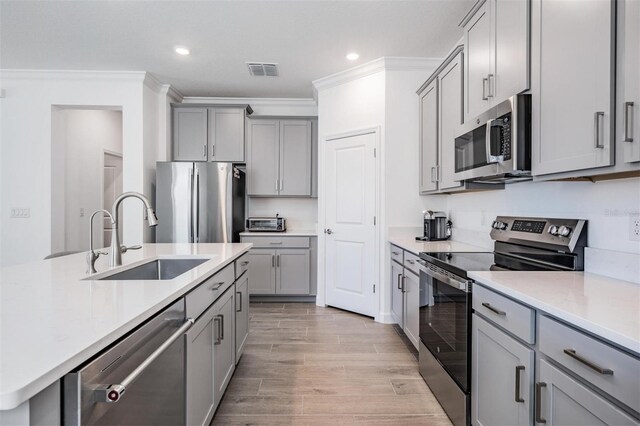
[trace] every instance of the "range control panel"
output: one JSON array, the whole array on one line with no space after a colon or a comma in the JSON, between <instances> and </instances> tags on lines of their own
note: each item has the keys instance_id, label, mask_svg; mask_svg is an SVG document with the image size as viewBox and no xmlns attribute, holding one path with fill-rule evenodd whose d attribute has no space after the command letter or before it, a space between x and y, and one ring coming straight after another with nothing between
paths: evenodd
<instances>
[{"instance_id":1,"label":"range control panel","mask_svg":"<svg viewBox=\"0 0 640 426\"><path fill-rule=\"evenodd\" d=\"M543 218L529 218L502 216L498 216L492 224L491 234L491 238L496 241L551 246L560 250L568 250L572 251L578 242L586 244L586 221L579 219Z\"/></svg>"}]
</instances>

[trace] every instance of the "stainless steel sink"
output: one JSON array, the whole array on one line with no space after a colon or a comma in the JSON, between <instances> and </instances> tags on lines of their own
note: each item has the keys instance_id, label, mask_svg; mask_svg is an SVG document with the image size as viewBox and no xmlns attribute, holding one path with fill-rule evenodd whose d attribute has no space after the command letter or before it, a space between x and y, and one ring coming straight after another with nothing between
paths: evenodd
<instances>
[{"instance_id":1,"label":"stainless steel sink","mask_svg":"<svg viewBox=\"0 0 640 426\"><path fill-rule=\"evenodd\" d=\"M98 280L170 280L192 269L209 260L206 258L199 258L195 259L159 259L134 267L130 269L101 278Z\"/></svg>"}]
</instances>

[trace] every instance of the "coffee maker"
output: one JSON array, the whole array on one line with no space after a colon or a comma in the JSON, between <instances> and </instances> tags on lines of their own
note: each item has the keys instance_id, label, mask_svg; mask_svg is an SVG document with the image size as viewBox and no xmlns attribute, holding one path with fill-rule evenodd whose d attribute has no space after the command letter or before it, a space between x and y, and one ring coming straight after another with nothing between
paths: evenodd
<instances>
[{"instance_id":1,"label":"coffee maker","mask_svg":"<svg viewBox=\"0 0 640 426\"><path fill-rule=\"evenodd\" d=\"M424 220L423 225L423 237L416 237L416 240L421 241L437 241L450 239L451 235L452 222L447 218L445 212L436 212L429 210L425 210L423 213Z\"/></svg>"}]
</instances>

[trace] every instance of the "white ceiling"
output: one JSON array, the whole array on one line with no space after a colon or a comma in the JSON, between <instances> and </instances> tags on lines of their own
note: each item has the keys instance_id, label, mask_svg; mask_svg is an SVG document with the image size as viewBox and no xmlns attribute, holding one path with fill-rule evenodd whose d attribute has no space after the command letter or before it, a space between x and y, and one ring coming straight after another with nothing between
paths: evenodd
<instances>
[{"instance_id":1,"label":"white ceiling","mask_svg":"<svg viewBox=\"0 0 640 426\"><path fill-rule=\"evenodd\" d=\"M0 67L15 69L135 70L152 72L161 82L170 84L187 96L216 96L308 98L312 96L311 81L382 56L443 57L462 34L457 25L475 0L371 1L89 1L1 1L0 5ZM280 77L249 77L245 61L275 62L279 64ZM178 44L191 48L191 55L183 58L173 51ZM359 52L361 58L355 62L346 61L345 54L351 51Z\"/></svg>"}]
</instances>

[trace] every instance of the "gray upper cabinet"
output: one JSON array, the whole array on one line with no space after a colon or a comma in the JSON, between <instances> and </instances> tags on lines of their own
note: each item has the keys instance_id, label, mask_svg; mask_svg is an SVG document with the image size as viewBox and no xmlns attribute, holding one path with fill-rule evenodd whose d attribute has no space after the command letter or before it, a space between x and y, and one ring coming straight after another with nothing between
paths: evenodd
<instances>
[{"instance_id":1,"label":"gray upper cabinet","mask_svg":"<svg viewBox=\"0 0 640 426\"><path fill-rule=\"evenodd\" d=\"M313 193L313 174L314 146L313 129L315 121L310 119L289 119L285 120L269 119L252 119L249 123L249 131L247 149L248 196L264 196L311 197Z\"/></svg>"},{"instance_id":2,"label":"gray upper cabinet","mask_svg":"<svg viewBox=\"0 0 640 426\"><path fill-rule=\"evenodd\" d=\"M465 48L465 119L472 119L492 106L514 95L529 89L530 74L529 49L530 21L528 0L486 0L477 10L463 21Z\"/></svg>"},{"instance_id":3,"label":"gray upper cabinet","mask_svg":"<svg viewBox=\"0 0 640 426\"><path fill-rule=\"evenodd\" d=\"M532 392L534 376L534 350L525 346L474 313L472 320L472 410L472 424L480 426L503 425L531 425L533 403Z\"/></svg>"},{"instance_id":4,"label":"gray upper cabinet","mask_svg":"<svg viewBox=\"0 0 640 426\"><path fill-rule=\"evenodd\" d=\"M439 190L449 190L462 187L462 183L454 180L455 168L455 140L457 129L463 122L463 53L459 52L441 72L438 77L439 91L439 173Z\"/></svg>"},{"instance_id":5,"label":"gray upper cabinet","mask_svg":"<svg viewBox=\"0 0 640 426\"><path fill-rule=\"evenodd\" d=\"M279 249L276 253L276 293L288 295L308 295L310 292L310 253L308 249Z\"/></svg>"},{"instance_id":6,"label":"gray upper cabinet","mask_svg":"<svg viewBox=\"0 0 640 426\"><path fill-rule=\"evenodd\" d=\"M282 120L280 124L280 170L279 195L284 196L311 196L312 139L312 125L311 121L305 120Z\"/></svg>"},{"instance_id":7,"label":"gray upper cabinet","mask_svg":"<svg viewBox=\"0 0 640 426\"><path fill-rule=\"evenodd\" d=\"M226 162L232 162L245 163L245 110L240 108L209 108L208 112L209 118L209 137L208 141L209 161Z\"/></svg>"},{"instance_id":8,"label":"gray upper cabinet","mask_svg":"<svg viewBox=\"0 0 640 426\"><path fill-rule=\"evenodd\" d=\"M636 425L640 423L628 415L622 410L601 397L595 392L544 360L540 360L538 367L538 380L536 384L536 391L540 397L537 403L535 417L536 424L543 423L548 426L573 424L578 425Z\"/></svg>"},{"instance_id":9,"label":"gray upper cabinet","mask_svg":"<svg viewBox=\"0 0 640 426\"><path fill-rule=\"evenodd\" d=\"M432 192L438 189L437 179L438 157L438 94L437 79L435 79L419 94L420 98L420 182L419 188L421 194Z\"/></svg>"},{"instance_id":10,"label":"gray upper cabinet","mask_svg":"<svg viewBox=\"0 0 640 426\"><path fill-rule=\"evenodd\" d=\"M624 8L623 12L618 14L618 19L622 26L624 31L622 63L623 73L623 78L620 83L623 87L622 95L618 105L618 110L621 117L621 130L618 134L618 143L623 143L624 162L640 162L640 50L638 46L640 39L640 2L636 0L626 0L618 2L620 8Z\"/></svg>"},{"instance_id":11,"label":"gray upper cabinet","mask_svg":"<svg viewBox=\"0 0 640 426\"><path fill-rule=\"evenodd\" d=\"M491 63L491 45L492 25L490 1L486 1L464 27L465 60L465 118L475 117L484 111L489 107L488 80L492 70Z\"/></svg>"},{"instance_id":12,"label":"gray upper cabinet","mask_svg":"<svg viewBox=\"0 0 640 426\"><path fill-rule=\"evenodd\" d=\"M245 107L209 107L186 105L175 105L173 109L173 161L205 161L236 162L241 163L245 162L245 119L246 111Z\"/></svg>"},{"instance_id":13,"label":"gray upper cabinet","mask_svg":"<svg viewBox=\"0 0 640 426\"><path fill-rule=\"evenodd\" d=\"M597 1L581 2L550 0L532 0L532 174L540 175L601 167L612 165L614 158L614 91L615 1Z\"/></svg>"},{"instance_id":14,"label":"gray upper cabinet","mask_svg":"<svg viewBox=\"0 0 640 426\"><path fill-rule=\"evenodd\" d=\"M173 159L176 161L207 161L207 144L208 114L207 108L173 108Z\"/></svg>"}]
</instances>

